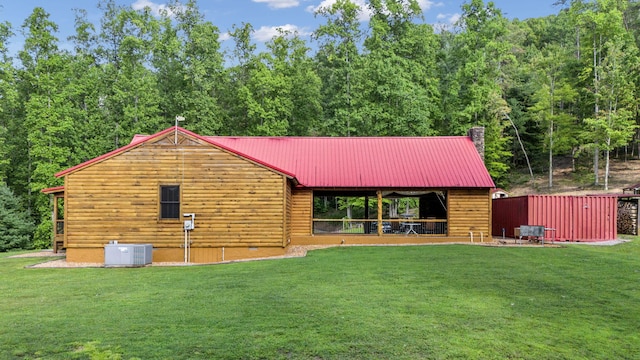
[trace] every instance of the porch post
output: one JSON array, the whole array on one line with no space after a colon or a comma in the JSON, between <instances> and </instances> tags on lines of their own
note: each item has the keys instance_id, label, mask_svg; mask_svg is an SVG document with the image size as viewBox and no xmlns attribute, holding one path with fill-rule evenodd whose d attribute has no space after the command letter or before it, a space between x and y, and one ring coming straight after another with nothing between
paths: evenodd
<instances>
[{"instance_id":1,"label":"porch post","mask_svg":"<svg viewBox=\"0 0 640 360\"><path fill-rule=\"evenodd\" d=\"M364 201L364 217L365 221L363 227L364 225L364 233L369 235L371 227L371 222L368 221L369 217L369 196L365 194Z\"/></svg>"},{"instance_id":2,"label":"porch post","mask_svg":"<svg viewBox=\"0 0 640 360\"><path fill-rule=\"evenodd\" d=\"M378 236L382 236L383 232L382 215L382 192L381 190L377 190L378 209L377 214L377 230Z\"/></svg>"},{"instance_id":3,"label":"porch post","mask_svg":"<svg viewBox=\"0 0 640 360\"><path fill-rule=\"evenodd\" d=\"M58 228L59 214L58 208L59 204L59 200L60 196L57 194L52 194L53 204L52 222L53 232L52 246L54 254L58 252L58 244L59 232Z\"/></svg>"}]
</instances>

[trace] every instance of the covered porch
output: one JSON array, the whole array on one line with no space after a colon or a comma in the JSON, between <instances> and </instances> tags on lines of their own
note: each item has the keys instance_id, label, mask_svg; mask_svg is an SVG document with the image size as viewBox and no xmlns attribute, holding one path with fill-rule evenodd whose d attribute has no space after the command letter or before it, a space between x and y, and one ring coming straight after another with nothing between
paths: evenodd
<instances>
[{"instance_id":1,"label":"covered porch","mask_svg":"<svg viewBox=\"0 0 640 360\"><path fill-rule=\"evenodd\" d=\"M65 216L64 198L65 194L64 190L64 186L59 186L57 187L47 188L40 191L51 196L53 210L52 215L53 230L52 239L52 248L54 253L57 253L66 247L65 242Z\"/></svg>"},{"instance_id":2,"label":"covered porch","mask_svg":"<svg viewBox=\"0 0 640 360\"><path fill-rule=\"evenodd\" d=\"M344 234L378 236L448 236L448 199L446 190L434 189L419 190L331 191L313 191L313 224L312 231L314 235L340 235Z\"/></svg>"}]
</instances>

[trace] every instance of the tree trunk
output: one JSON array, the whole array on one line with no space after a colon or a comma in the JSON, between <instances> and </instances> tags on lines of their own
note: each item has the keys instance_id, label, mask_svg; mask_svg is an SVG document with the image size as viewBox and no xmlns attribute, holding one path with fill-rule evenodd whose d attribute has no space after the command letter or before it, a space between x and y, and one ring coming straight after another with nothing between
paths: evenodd
<instances>
[{"instance_id":1,"label":"tree trunk","mask_svg":"<svg viewBox=\"0 0 640 360\"><path fill-rule=\"evenodd\" d=\"M607 148L605 151L605 165L604 186L604 190L608 190L608 181L610 169L610 152L609 148L611 141L611 137L607 137Z\"/></svg>"},{"instance_id":2,"label":"tree trunk","mask_svg":"<svg viewBox=\"0 0 640 360\"><path fill-rule=\"evenodd\" d=\"M594 113L594 119L597 119L599 115L598 92L599 79L598 78L598 68L596 40L596 36L594 34L593 45L593 57L594 79L594 96L595 100ZM599 148L597 140L595 143L593 168L594 170L594 185L599 186L599 175L598 170L599 166L598 162L599 158Z\"/></svg>"},{"instance_id":3,"label":"tree trunk","mask_svg":"<svg viewBox=\"0 0 640 360\"><path fill-rule=\"evenodd\" d=\"M551 113L549 128L549 174L548 185L550 189L553 187L553 137L554 129L553 131L554 120L553 122L554 114L554 91L555 83L552 78L550 89L551 93L550 115Z\"/></svg>"}]
</instances>

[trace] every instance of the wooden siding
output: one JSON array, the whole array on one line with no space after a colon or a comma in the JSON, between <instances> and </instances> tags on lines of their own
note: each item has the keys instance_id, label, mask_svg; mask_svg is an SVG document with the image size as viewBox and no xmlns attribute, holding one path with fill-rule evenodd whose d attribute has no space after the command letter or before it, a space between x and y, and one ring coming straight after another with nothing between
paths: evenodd
<instances>
[{"instance_id":1,"label":"wooden siding","mask_svg":"<svg viewBox=\"0 0 640 360\"><path fill-rule=\"evenodd\" d=\"M181 213L196 213L195 228L191 233L192 247L273 246L282 247L285 234L284 224L286 177L269 169L210 145L181 136L179 146L173 145L173 134L155 143L145 143L138 147L68 175L65 180L66 244L68 248L101 247L111 240L117 240L122 243L152 243L156 247L179 247L184 243L183 219L168 220L159 218L159 185L181 185Z\"/></svg>"},{"instance_id":2,"label":"wooden siding","mask_svg":"<svg viewBox=\"0 0 640 360\"><path fill-rule=\"evenodd\" d=\"M489 189L453 189L448 191L449 231L449 237L470 237L469 232L473 232L475 236L479 237L481 231L485 237L490 237L491 223L491 197Z\"/></svg>"},{"instance_id":3,"label":"wooden siding","mask_svg":"<svg viewBox=\"0 0 640 360\"><path fill-rule=\"evenodd\" d=\"M292 211L292 191L291 184L285 177L284 181L285 201L286 201L285 205L284 222L284 235L282 247L286 247L290 243L291 239L291 228L290 223L291 225Z\"/></svg>"},{"instance_id":4,"label":"wooden siding","mask_svg":"<svg viewBox=\"0 0 640 360\"><path fill-rule=\"evenodd\" d=\"M291 236L299 236L312 235L313 198L313 192L310 190L294 190L292 197L292 213L290 226L291 230Z\"/></svg>"}]
</instances>

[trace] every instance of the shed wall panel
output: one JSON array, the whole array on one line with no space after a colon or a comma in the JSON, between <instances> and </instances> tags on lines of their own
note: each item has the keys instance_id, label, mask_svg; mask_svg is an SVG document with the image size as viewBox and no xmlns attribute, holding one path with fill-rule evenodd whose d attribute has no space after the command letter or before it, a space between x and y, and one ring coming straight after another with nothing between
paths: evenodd
<instances>
[{"instance_id":1,"label":"shed wall panel","mask_svg":"<svg viewBox=\"0 0 640 360\"><path fill-rule=\"evenodd\" d=\"M501 236L504 227L506 237L515 237L514 228L524 225L539 225L549 229L556 229L546 231L545 237L563 241L591 241L617 239L616 221L617 213L617 199L612 196L579 196L557 195L530 195L526 196L496 199L493 200L493 222L492 235Z\"/></svg>"}]
</instances>

